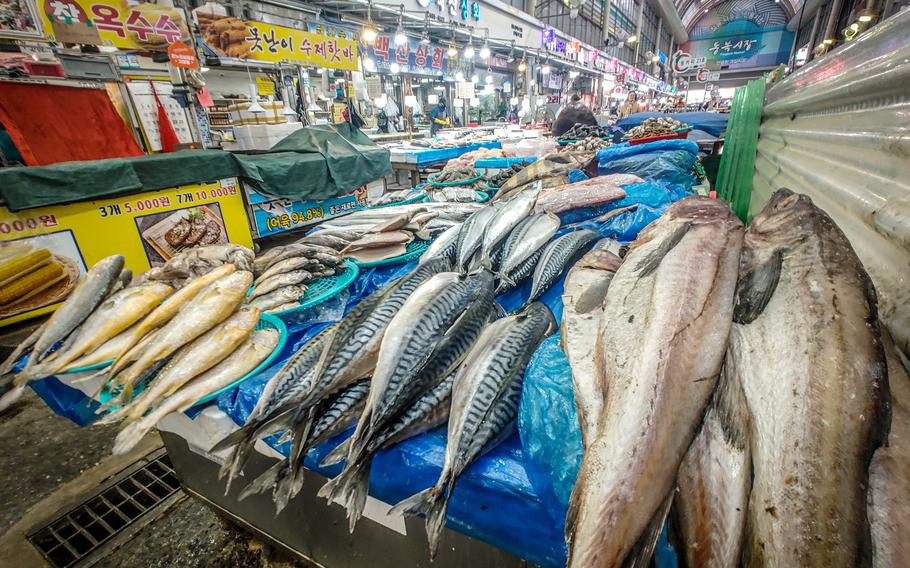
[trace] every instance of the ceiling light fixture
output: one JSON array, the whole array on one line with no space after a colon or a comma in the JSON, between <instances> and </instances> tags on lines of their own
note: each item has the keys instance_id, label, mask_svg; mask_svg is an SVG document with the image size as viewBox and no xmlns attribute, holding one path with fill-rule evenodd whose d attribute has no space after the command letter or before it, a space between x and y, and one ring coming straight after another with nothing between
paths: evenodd
<instances>
[{"instance_id":1,"label":"ceiling light fixture","mask_svg":"<svg viewBox=\"0 0 910 568\"><path fill-rule=\"evenodd\" d=\"M465 74L461 71L457 71L455 74L455 78L457 82L464 82L465 78Z\"/></svg>"},{"instance_id":2,"label":"ceiling light fixture","mask_svg":"<svg viewBox=\"0 0 910 568\"><path fill-rule=\"evenodd\" d=\"M632 34L625 40L627 44L633 44L637 42L638 41L638 37L636 34Z\"/></svg>"},{"instance_id":3,"label":"ceiling light fixture","mask_svg":"<svg viewBox=\"0 0 910 568\"><path fill-rule=\"evenodd\" d=\"M519 62L518 67L518 71L523 72L525 72L527 68L527 62L524 56L523 56L522 60Z\"/></svg>"},{"instance_id":4,"label":"ceiling light fixture","mask_svg":"<svg viewBox=\"0 0 910 568\"><path fill-rule=\"evenodd\" d=\"M401 66L396 62L394 62L390 64L389 68L391 72L391 73L396 74L400 72L401 70Z\"/></svg>"},{"instance_id":5,"label":"ceiling light fixture","mask_svg":"<svg viewBox=\"0 0 910 568\"><path fill-rule=\"evenodd\" d=\"M402 46L408 43L408 39L404 32L403 25L403 15L404 9L403 4L400 8L400 11L398 19L398 26L394 38L394 42L396 46Z\"/></svg>"},{"instance_id":6,"label":"ceiling light fixture","mask_svg":"<svg viewBox=\"0 0 910 568\"><path fill-rule=\"evenodd\" d=\"M491 54L488 41L488 31L487 36L484 41L484 43L479 53L481 58L485 60L489 58Z\"/></svg>"},{"instance_id":7,"label":"ceiling light fixture","mask_svg":"<svg viewBox=\"0 0 910 568\"><path fill-rule=\"evenodd\" d=\"M376 39L378 35L378 30L374 24L371 16L372 2L371 0L368 4L367 22L363 27L361 31L361 38L365 44L372 44Z\"/></svg>"},{"instance_id":8,"label":"ceiling light fixture","mask_svg":"<svg viewBox=\"0 0 910 568\"><path fill-rule=\"evenodd\" d=\"M476 73L471 75L471 82L473 83L477 83L479 80L479 78L477 74Z\"/></svg>"},{"instance_id":9,"label":"ceiling light fixture","mask_svg":"<svg viewBox=\"0 0 910 568\"><path fill-rule=\"evenodd\" d=\"M492 70L488 67L486 76L485 76L484 80L487 85L492 84L493 82Z\"/></svg>"}]
</instances>

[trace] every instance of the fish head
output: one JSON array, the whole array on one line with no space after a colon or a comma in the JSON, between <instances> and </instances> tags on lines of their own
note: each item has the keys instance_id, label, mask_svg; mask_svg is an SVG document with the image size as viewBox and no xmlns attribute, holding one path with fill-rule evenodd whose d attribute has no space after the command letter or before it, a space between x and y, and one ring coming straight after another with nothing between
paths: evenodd
<instances>
[{"instance_id":1,"label":"fish head","mask_svg":"<svg viewBox=\"0 0 910 568\"><path fill-rule=\"evenodd\" d=\"M544 335L551 335L558 327L557 323L553 314L549 308L544 303L539 301L535 301L530 303L518 316L528 318L536 322L540 322L541 326L546 328Z\"/></svg>"},{"instance_id":2,"label":"fish head","mask_svg":"<svg viewBox=\"0 0 910 568\"><path fill-rule=\"evenodd\" d=\"M786 188L782 188L775 192L760 212L753 220L749 229L749 241L762 241L776 245L781 248L801 242L805 239L808 233L806 223L818 218L818 211L809 197L805 195L796 193Z\"/></svg>"},{"instance_id":3,"label":"fish head","mask_svg":"<svg viewBox=\"0 0 910 568\"><path fill-rule=\"evenodd\" d=\"M495 279L493 273L483 268L478 269L478 270L467 275L460 276L460 279L468 280L473 290L475 290L477 295L492 293L494 287Z\"/></svg>"},{"instance_id":4,"label":"fish head","mask_svg":"<svg viewBox=\"0 0 910 568\"><path fill-rule=\"evenodd\" d=\"M732 221L735 217L727 204L723 201L702 196L695 195L681 200L670 207L667 213L669 219L688 221L697 223L706 221L711 222L717 220L728 220Z\"/></svg>"}]
</instances>

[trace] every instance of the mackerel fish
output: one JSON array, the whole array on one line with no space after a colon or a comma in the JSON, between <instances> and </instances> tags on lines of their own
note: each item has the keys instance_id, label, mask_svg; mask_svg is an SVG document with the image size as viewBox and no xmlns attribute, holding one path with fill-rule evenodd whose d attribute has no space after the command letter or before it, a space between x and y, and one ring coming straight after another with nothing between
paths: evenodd
<instances>
[{"instance_id":1,"label":"mackerel fish","mask_svg":"<svg viewBox=\"0 0 910 568\"><path fill-rule=\"evenodd\" d=\"M574 398L584 446L588 446L597 434L606 393L602 387L594 361L597 343L597 333L603 314L603 305L611 281L622 262L618 256L606 250L595 248L587 253L569 270L564 283L562 299L563 309L560 333L560 345L568 360L572 373Z\"/></svg>"},{"instance_id":2,"label":"mackerel fish","mask_svg":"<svg viewBox=\"0 0 910 568\"><path fill-rule=\"evenodd\" d=\"M505 439L514 429L525 369L534 351L540 343L556 326L552 313L542 303L532 303L520 313L497 320L485 329L457 373L453 387L445 458L441 475L434 486L403 501L394 507L390 513L416 514L425 512L431 559L435 557L445 520L448 503L456 482L465 469L484 453Z\"/></svg>"},{"instance_id":3,"label":"mackerel fish","mask_svg":"<svg viewBox=\"0 0 910 568\"><path fill-rule=\"evenodd\" d=\"M489 270L492 265L491 256L496 246L505 239L512 230L524 219L530 214L537 197L532 193L523 193L506 203L487 222L484 230L481 251L481 265Z\"/></svg>"},{"instance_id":4,"label":"mackerel fish","mask_svg":"<svg viewBox=\"0 0 910 568\"><path fill-rule=\"evenodd\" d=\"M499 269L500 273L507 275L535 252L544 247L560 227L560 221L557 216L546 213L529 215L529 219L533 219L532 223L525 223L519 226L523 229L515 240L514 244L510 244L504 252Z\"/></svg>"},{"instance_id":5,"label":"mackerel fish","mask_svg":"<svg viewBox=\"0 0 910 568\"><path fill-rule=\"evenodd\" d=\"M44 326L41 334L35 341L29 361L23 372L24 377L29 376L31 368L45 358L50 350L60 341L64 339L82 323L109 294L124 266L124 257L120 255L113 255L103 259L94 265L67 299L53 314Z\"/></svg>"},{"instance_id":6,"label":"mackerel fish","mask_svg":"<svg viewBox=\"0 0 910 568\"><path fill-rule=\"evenodd\" d=\"M744 393L751 419L750 434L754 475L743 552L745 565L805 566L856 566L870 553L866 506L867 469L874 452L887 437L889 392L887 369L879 328L874 287L846 237L825 212L815 206L809 197L783 189L776 191L746 232L729 354Z\"/></svg>"},{"instance_id":7,"label":"mackerel fish","mask_svg":"<svg viewBox=\"0 0 910 568\"><path fill-rule=\"evenodd\" d=\"M484 232L490 220L502 207L489 204L472 215L461 225L457 240L455 258L455 269L465 274L473 258L482 245Z\"/></svg>"},{"instance_id":8,"label":"mackerel fish","mask_svg":"<svg viewBox=\"0 0 910 568\"><path fill-rule=\"evenodd\" d=\"M458 223L453 225L437 236L432 243L420 257L420 261L424 262L430 259L438 257L442 257L454 261L459 234L463 224Z\"/></svg>"},{"instance_id":9,"label":"mackerel fish","mask_svg":"<svg viewBox=\"0 0 910 568\"><path fill-rule=\"evenodd\" d=\"M399 392L389 389L383 394L383 403L374 407L370 416L371 426L361 437L352 438L345 471L327 484L319 494L333 501L340 496L347 509L351 531L360 517L366 500L369 471L373 456L383 442L409 427L408 423L400 424L397 430L389 431L389 424L400 423L401 415L409 413L408 408L447 377L451 376L466 356L488 322L498 316L499 309L493 298L492 276L482 271L479 275L467 277L479 280L481 289L434 348L428 360L412 379L399 382ZM412 420L418 419L423 415L419 412Z\"/></svg>"},{"instance_id":10,"label":"mackerel fish","mask_svg":"<svg viewBox=\"0 0 910 568\"><path fill-rule=\"evenodd\" d=\"M451 327L472 302L492 296L493 276L485 270L468 276L447 272L435 275L415 290L391 321L383 337L371 385L370 395L364 412L356 428L351 445L351 457L356 456L377 427L387 418L413 399L414 389L420 387L415 380Z\"/></svg>"},{"instance_id":11,"label":"mackerel fish","mask_svg":"<svg viewBox=\"0 0 910 568\"><path fill-rule=\"evenodd\" d=\"M507 274L500 273L500 279L495 294L498 295L514 288L531 276L535 269L537 263L542 255L543 249L538 249L527 259L520 264L514 270Z\"/></svg>"},{"instance_id":12,"label":"mackerel fish","mask_svg":"<svg viewBox=\"0 0 910 568\"><path fill-rule=\"evenodd\" d=\"M690 197L677 202L637 237L609 285L595 353L600 390L607 393L596 436L590 436L569 506L566 524L570 568L598 568L650 561L637 555L650 553L654 548L635 546L640 541L653 541L651 532L663 522L658 512L664 513L681 461L696 435L722 364L730 326L743 226L723 202L703 197Z\"/></svg>"},{"instance_id":13,"label":"mackerel fish","mask_svg":"<svg viewBox=\"0 0 910 568\"><path fill-rule=\"evenodd\" d=\"M546 292L559 278L565 271L566 267L577 259L579 255L585 252L599 237L599 232L588 230L579 230L567 233L547 244L544 249L534 271L530 296L528 302L534 301Z\"/></svg>"}]
</instances>

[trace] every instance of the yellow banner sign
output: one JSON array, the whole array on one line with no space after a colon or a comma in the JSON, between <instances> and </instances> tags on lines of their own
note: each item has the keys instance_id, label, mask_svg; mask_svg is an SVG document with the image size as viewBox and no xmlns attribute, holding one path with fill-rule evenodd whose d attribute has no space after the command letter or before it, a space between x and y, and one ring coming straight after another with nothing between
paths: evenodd
<instances>
[{"instance_id":1,"label":"yellow banner sign","mask_svg":"<svg viewBox=\"0 0 910 568\"><path fill-rule=\"evenodd\" d=\"M14 213L0 206L0 274L14 271L14 276L5 276L0 285L0 326L31 318L52 311L67 297L86 270L108 255L121 254L126 258L126 267L138 274L163 263L181 251L198 244L219 244L234 243L252 247L252 239L243 201L236 177L218 182L147 192L111 199L29 209Z\"/></svg>"},{"instance_id":2,"label":"yellow banner sign","mask_svg":"<svg viewBox=\"0 0 910 568\"><path fill-rule=\"evenodd\" d=\"M82 43L111 46L123 49L165 50L172 43L178 40L189 42L189 33L182 10L149 3L130 4L127 0L43 0L38 6L49 41L64 43Z\"/></svg>"},{"instance_id":3,"label":"yellow banner sign","mask_svg":"<svg viewBox=\"0 0 910 568\"><path fill-rule=\"evenodd\" d=\"M261 22L211 14L199 10L195 12L203 42L209 50L219 56L273 62L286 62L302 65L355 71L358 67L358 48L356 40L325 35Z\"/></svg>"}]
</instances>

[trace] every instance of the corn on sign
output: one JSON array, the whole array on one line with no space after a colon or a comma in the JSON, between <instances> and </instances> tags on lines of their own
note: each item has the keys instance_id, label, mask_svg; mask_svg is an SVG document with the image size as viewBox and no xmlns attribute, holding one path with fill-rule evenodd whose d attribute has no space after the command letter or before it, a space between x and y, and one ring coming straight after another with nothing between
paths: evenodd
<instances>
[{"instance_id":1,"label":"corn on sign","mask_svg":"<svg viewBox=\"0 0 910 568\"><path fill-rule=\"evenodd\" d=\"M109 199L22 210L14 213L0 206L0 327L51 312L69 295L88 268L109 255L120 254L125 257L127 268L138 274L163 263L183 250L197 245L234 243L252 247L252 238L237 178L229 178L220 181L147 192Z\"/></svg>"}]
</instances>

